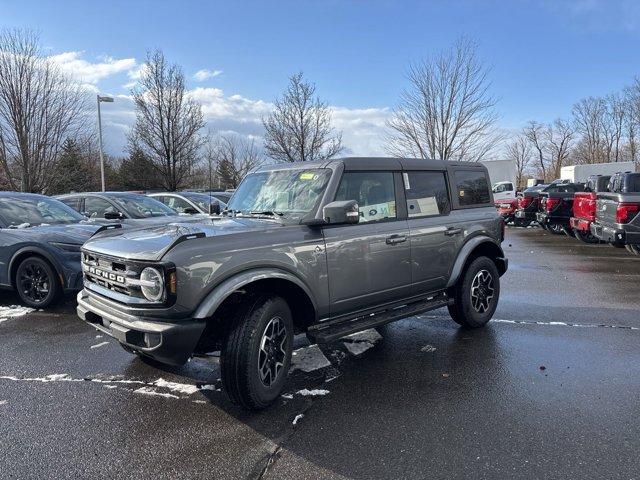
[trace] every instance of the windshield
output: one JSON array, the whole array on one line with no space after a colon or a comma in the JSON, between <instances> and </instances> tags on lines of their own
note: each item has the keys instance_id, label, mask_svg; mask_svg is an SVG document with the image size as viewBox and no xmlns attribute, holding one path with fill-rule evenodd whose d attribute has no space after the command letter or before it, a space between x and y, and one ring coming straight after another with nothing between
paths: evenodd
<instances>
[{"instance_id":1,"label":"windshield","mask_svg":"<svg viewBox=\"0 0 640 480\"><path fill-rule=\"evenodd\" d=\"M0 218L6 227L25 227L46 224L74 223L87 219L66 205L57 200L45 197L2 197L0 200Z\"/></svg>"},{"instance_id":2,"label":"windshield","mask_svg":"<svg viewBox=\"0 0 640 480\"><path fill-rule=\"evenodd\" d=\"M319 201L330 176L330 169L316 169L296 170L285 170L258 172L247 176L241 183L228 204L230 210L247 214L265 212L272 212L286 216L299 218L311 212Z\"/></svg>"},{"instance_id":3,"label":"windshield","mask_svg":"<svg viewBox=\"0 0 640 480\"><path fill-rule=\"evenodd\" d=\"M117 196L112 198L120 207L124 209L131 218L137 219L162 216L177 215L177 212L154 199L141 195L129 195L125 196Z\"/></svg>"},{"instance_id":4,"label":"windshield","mask_svg":"<svg viewBox=\"0 0 640 480\"><path fill-rule=\"evenodd\" d=\"M197 205L203 212L208 213L209 211L209 205L219 203L222 210L226 205L222 202L221 202L212 195L205 194L199 193L182 193L183 196Z\"/></svg>"}]
</instances>

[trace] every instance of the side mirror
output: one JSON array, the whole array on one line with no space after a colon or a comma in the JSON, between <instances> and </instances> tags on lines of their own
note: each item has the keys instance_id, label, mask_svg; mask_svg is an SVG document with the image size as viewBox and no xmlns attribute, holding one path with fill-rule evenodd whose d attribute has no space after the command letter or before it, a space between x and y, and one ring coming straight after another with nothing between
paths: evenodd
<instances>
[{"instance_id":1,"label":"side mirror","mask_svg":"<svg viewBox=\"0 0 640 480\"><path fill-rule=\"evenodd\" d=\"M183 211L184 215L185 214L191 215L200 213L196 208L192 207L186 207Z\"/></svg>"},{"instance_id":2,"label":"side mirror","mask_svg":"<svg viewBox=\"0 0 640 480\"><path fill-rule=\"evenodd\" d=\"M335 201L328 204L323 208L323 217L326 224L357 224L359 221L359 212L358 203L354 200L349 200L347 201Z\"/></svg>"},{"instance_id":3,"label":"side mirror","mask_svg":"<svg viewBox=\"0 0 640 480\"><path fill-rule=\"evenodd\" d=\"M218 215L221 213L220 204L217 202L213 203L212 202L209 206L209 213L212 215Z\"/></svg>"},{"instance_id":4,"label":"side mirror","mask_svg":"<svg viewBox=\"0 0 640 480\"><path fill-rule=\"evenodd\" d=\"M124 216L122 212L116 211L113 211L109 212L105 212L104 217L105 219L114 220L120 220L124 218Z\"/></svg>"}]
</instances>

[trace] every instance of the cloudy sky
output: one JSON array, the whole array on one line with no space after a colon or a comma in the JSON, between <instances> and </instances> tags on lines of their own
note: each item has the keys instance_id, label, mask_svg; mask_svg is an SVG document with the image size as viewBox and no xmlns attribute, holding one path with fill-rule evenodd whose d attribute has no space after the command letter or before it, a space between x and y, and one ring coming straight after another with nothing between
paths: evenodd
<instances>
[{"instance_id":1,"label":"cloudy sky","mask_svg":"<svg viewBox=\"0 0 640 480\"><path fill-rule=\"evenodd\" d=\"M106 146L110 154L122 154L133 115L129 93L148 49L162 48L170 61L179 63L188 77L191 94L202 103L209 129L259 136L262 132L260 118L271 109L271 102L285 88L288 75L301 70L317 84L319 95L333 107L334 126L343 131L343 140L350 153L358 155L381 155L386 120L406 82L404 75L408 64L446 48L463 34L479 42L481 56L491 67L492 93L499 99L500 127L515 130L531 119L546 121L567 115L573 103L584 96L607 94L629 84L640 71L640 2L627 0L527 1L423 1L419 2L367 1L261 1L257 2L131 1L90 2L86 1L0 1L0 27L26 27L38 31L48 54L92 91L115 96L117 102L103 106Z\"/></svg>"}]
</instances>

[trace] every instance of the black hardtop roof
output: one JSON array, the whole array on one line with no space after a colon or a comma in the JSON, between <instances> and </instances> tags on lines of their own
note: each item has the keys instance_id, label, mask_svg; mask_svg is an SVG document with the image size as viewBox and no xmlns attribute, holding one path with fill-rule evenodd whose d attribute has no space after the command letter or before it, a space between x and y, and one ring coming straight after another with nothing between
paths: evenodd
<instances>
[{"instance_id":1,"label":"black hardtop roof","mask_svg":"<svg viewBox=\"0 0 640 480\"><path fill-rule=\"evenodd\" d=\"M345 157L341 158L320 161L284 163L265 165L256 170L259 171L268 171L273 170L327 168L331 165L342 164L344 165L345 170L413 170L422 169L445 170L448 166L452 166L476 169L483 169L487 168L481 163L477 162L460 162L439 160L412 158L378 157Z\"/></svg>"}]
</instances>

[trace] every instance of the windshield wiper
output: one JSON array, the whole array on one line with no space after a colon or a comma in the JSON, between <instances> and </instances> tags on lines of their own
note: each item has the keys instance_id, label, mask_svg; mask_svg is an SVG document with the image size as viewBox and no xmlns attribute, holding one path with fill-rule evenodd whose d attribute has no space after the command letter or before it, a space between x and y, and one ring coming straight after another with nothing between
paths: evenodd
<instances>
[{"instance_id":1,"label":"windshield wiper","mask_svg":"<svg viewBox=\"0 0 640 480\"><path fill-rule=\"evenodd\" d=\"M266 210L264 211L251 211L250 214L253 215L260 215L271 216L276 217L276 216L280 217L284 216L284 213L282 212Z\"/></svg>"}]
</instances>

